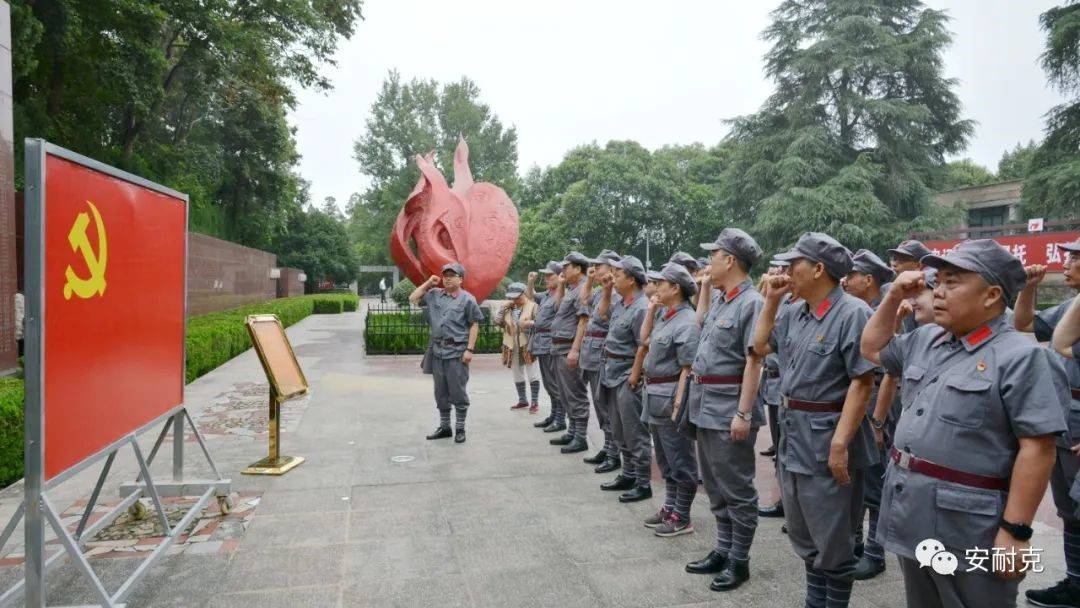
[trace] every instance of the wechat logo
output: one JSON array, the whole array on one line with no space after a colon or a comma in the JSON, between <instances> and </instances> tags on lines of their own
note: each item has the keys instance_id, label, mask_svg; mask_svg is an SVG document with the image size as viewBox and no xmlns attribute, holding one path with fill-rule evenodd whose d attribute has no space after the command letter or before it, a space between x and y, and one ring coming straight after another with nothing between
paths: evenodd
<instances>
[{"instance_id":1,"label":"wechat logo","mask_svg":"<svg viewBox=\"0 0 1080 608\"><path fill-rule=\"evenodd\" d=\"M915 555L917 560L922 568L929 567L938 574L943 575L953 575L957 569L958 565L958 560L955 555L945 550L944 546L940 541L930 538L919 543L915 550Z\"/></svg>"}]
</instances>

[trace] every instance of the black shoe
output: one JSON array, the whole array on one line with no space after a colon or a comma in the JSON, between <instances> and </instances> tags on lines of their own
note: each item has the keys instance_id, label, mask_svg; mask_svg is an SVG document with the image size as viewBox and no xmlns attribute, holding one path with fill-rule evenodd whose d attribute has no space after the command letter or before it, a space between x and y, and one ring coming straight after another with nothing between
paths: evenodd
<instances>
[{"instance_id":1,"label":"black shoe","mask_svg":"<svg viewBox=\"0 0 1080 608\"><path fill-rule=\"evenodd\" d=\"M856 542L854 549L854 553L856 557L862 559L864 552L864 544L861 542Z\"/></svg>"},{"instance_id":2,"label":"black shoe","mask_svg":"<svg viewBox=\"0 0 1080 608\"><path fill-rule=\"evenodd\" d=\"M552 424L554 421L553 417L550 416L538 422L533 424L534 427L542 429Z\"/></svg>"},{"instance_id":3,"label":"black shoe","mask_svg":"<svg viewBox=\"0 0 1080 608\"><path fill-rule=\"evenodd\" d=\"M764 451L760 451L760 455L768 457L772 457L776 455L776 451L775 446L773 446Z\"/></svg>"},{"instance_id":4,"label":"black shoe","mask_svg":"<svg viewBox=\"0 0 1080 608\"><path fill-rule=\"evenodd\" d=\"M554 423L550 424L543 429L543 432L547 433L551 433L565 431L568 427L563 423Z\"/></svg>"},{"instance_id":5,"label":"black shoe","mask_svg":"<svg viewBox=\"0 0 1080 608\"><path fill-rule=\"evenodd\" d=\"M759 517L772 518L783 518L785 514L784 513L783 502L778 501L773 505L763 508L759 508L758 513Z\"/></svg>"},{"instance_id":6,"label":"black shoe","mask_svg":"<svg viewBox=\"0 0 1080 608\"><path fill-rule=\"evenodd\" d=\"M607 452L604 450L600 450L597 454L591 457L587 457L583 459L583 462L587 464L597 465L601 464L607 460Z\"/></svg>"},{"instance_id":7,"label":"black shoe","mask_svg":"<svg viewBox=\"0 0 1080 608\"><path fill-rule=\"evenodd\" d=\"M613 457L609 457L602 463L594 469L594 473L602 474L611 472L621 468L621 461L619 457L615 456Z\"/></svg>"},{"instance_id":8,"label":"black shoe","mask_svg":"<svg viewBox=\"0 0 1080 608\"><path fill-rule=\"evenodd\" d=\"M788 532L786 524L783 524L781 528L781 532L784 534L788 534Z\"/></svg>"},{"instance_id":9,"label":"black shoe","mask_svg":"<svg viewBox=\"0 0 1080 608\"><path fill-rule=\"evenodd\" d=\"M560 452L564 454L568 454L584 452L588 450L588 446L586 440L575 436L572 441L560 449Z\"/></svg>"},{"instance_id":10,"label":"black shoe","mask_svg":"<svg viewBox=\"0 0 1080 608\"><path fill-rule=\"evenodd\" d=\"M426 440L434 440L453 437L453 433L451 429L446 427L439 427L432 433L426 436Z\"/></svg>"},{"instance_id":11,"label":"black shoe","mask_svg":"<svg viewBox=\"0 0 1080 608\"><path fill-rule=\"evenodd\" d=\"M748 562L740 562L728 561L725 567L713 581L710 585L710 589L714 591L724 591L733 590L739 587L750 578Z\"/></svg>"},{"instance_id":12,"label":"black shoe","mask_svg":"<svg viewBox=\"0 0 1080 608\"><path fill-rule=\"evenodd\" d=\"M459 444L466 442L466 434L464 429L458 429L455 434L454 441Z\"/></svg>"},{"instance_id":13,"label":"black shoe","mask_svg":"<svg viewBox=\"0 0 1080 608\"><path fill-rule=\"evenodd\" d=\"M709 553L706 557L700 560L689 563L685 567L686 572L696 574L714 574L723 571L728 561L727 555L718 552L714 550Z\"/></svg>"},{"instance_id":14,"label":"black shoe","mask_svg":"<svg viewBox=\"0 0 1080 608\"><path fill-rule=\"evenodd\" d=\"M1067 578L1052 587L1044 589L1026 591L1025 596L1031 604L1048 608L1069 608L1080 607L1080 587L1073 586Z\"/></svg>"},{"instance_id":15,"label":"black shoe","mask_svg":"<svg viewBox=\"0 0 1080 608\"><path fill-rule=\"evenodd\" d=\"M574 437L573 435L567 433L555 439L549 440L550 445L564 446L569 444L573 441Z\"/></svg>"},{"instance_id":16,"label":"black shoe","mask_svg":"<svg viewBox=\"0 0 1080 608\"><path fill-rule=\"evenodd\" d=\"M629 491L621 495L618 500L622 503L630 503L648 499L652 497L652 492L651 487L642 487L638 486L633 488Z\"/></svg>"},{"instance_id":17,"label":"black shoe","mask_svg":"<svg viewBox=\"0 0 1080 608\"><path fill-rule=\"evenodd\" d=\"M624 492L633 488L635 481L634 479L620 474L612 480L601 484L601 489L605 491L620 491Z\"/></svg>"},{"instance_id":18,"label":"black shoe","mask_svg":"<svg viewBox=\"0 0 1080 608\"><path fill-rule=\"evenodd\" d=\"M869 580L885 572L886 568L886 561L872 558L864 554L857 565L854 575L854 580Z\"/></svg>"}]
</instances>

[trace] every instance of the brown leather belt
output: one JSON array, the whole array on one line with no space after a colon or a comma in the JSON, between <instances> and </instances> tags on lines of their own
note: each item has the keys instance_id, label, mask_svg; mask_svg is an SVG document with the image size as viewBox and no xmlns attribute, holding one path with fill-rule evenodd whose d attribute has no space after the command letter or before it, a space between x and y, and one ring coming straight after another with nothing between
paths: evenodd
<instances>
[{"instance_id":1,"label":"brown leather belt","mask_svg":"<svg viewBox=\"0 0 1080 608\"><path fill-rule=\"evenodd\" d=\"M1009 479L993 477L961 471L933 463L913 456L907 452L902 452L893 447L889 456L900 468L938 479L977 488L1004 491L1009 488Z\"/></svg>"},{"instance_id":2,"label":"brown leather belt","mask_svg":"<svg viewBox=\"0 0 1080 608\"><path fill-rule=\"evenodd\" d=\"M1080 400L1080 388L1071 388L1070 390L1072 398L1078 400Z\"/></svg>"},{"instance_id":3,"label":"brown leather belt","mask_svg":"<svg viewBox=\"0 0 1080 608\"><path fill-rule=\"evenodd\" d=\"M548 328L536 328L533 330L537 333L550 333L552 329Z\"/></svg>"},{"instance_id":4,"label":"brown leather belt","mask_svg":"<svg viewBox=\"0 0 1080 608\"><path fill-rule=\"evenodd\" d=\"M650 385L655 384L661 384L677 382L680 378L680 374L675 374L677 375L654 377L646 377L646 383Z\"/></svg>"},{"instance_id":5,"label":"brown leather belt","mask_svg":"<svg viewBox=\"0 0 1080 608\"><path fill-rule=\"evenodd\" d=\"M584 334L586 337L599 338L606 338L608 334L605 332L594 331L592 332L587 332Z\"/></svg>"},{"instance_id":6,"label":"brown leather belt","mask_svg":"<svg viewBox=\"0 0 1080 608\"><path fill-rule=\"evenodd\" d=\"M764 372L765 376L769 378L779 378L780 374L779 370L773 370L765 367Z\"/></svg>"},{"instance_id":7,"label":"brown leather belt","mask_svg":"<svg viewBox=\"0 0 1080 608\"><path fill-rule=\"evenodd\" d=\"M633 360L636 358L633 356L623 356L614 354L609 351L605 351L605 356L610 359L621 360Z\"/></svg>"},{"instance_id":8,"label":"brown leather belt","mask_svg":"<svg viewBox=\"0 0 1080 608\"><path fill-rule=\"evenodd\" d=\"M843 403L837 403L817 402L797 400L783 397L782 400L784 406L790 409L816 413L840 413L843 409Z\"/></svg>"},{"instance_id":9,"label":"brown leather belt","mask_svg":"<svg viewBox=\"0 0 1080 608\"><path fill-rule=\"evenodd\" d=\"M743 377L740 375L701 375L693 374L693 382L697 384L716 385L738 385L742 383Z\"/></svg>"},{"instance_id":10,"label":"brown leather belt","mask_svg":"<svg viewBox=\"0 0 1080 608\"><path fill-rule=\"evenodd\" d=\"M573 339L553 337L551 341L555 344L571 344L575 341Z\"/></svg>"}]
</instances>

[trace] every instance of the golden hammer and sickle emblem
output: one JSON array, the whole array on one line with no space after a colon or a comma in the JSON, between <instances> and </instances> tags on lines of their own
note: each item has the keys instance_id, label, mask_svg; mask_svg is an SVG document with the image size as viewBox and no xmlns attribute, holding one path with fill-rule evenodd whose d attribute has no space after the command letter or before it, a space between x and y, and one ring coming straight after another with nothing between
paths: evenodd
<instances>
[{"instance_id":1,"label":"golden hammer and sickle emblem","mask_svg":"<svg viewBox=\"0 0 1080 608\"><path fill-rule=\"evenodd\" d=\"M79 213L68 235L68 239L73 251L81 254L90 272L90 278L83 278L77 275L71 265L66 268L65 275L64 298L70 300L73 294L84 299L92 298L94 294L103 295L106 288L105 272L107 261L107 241L105 227L100 214L92 202L86 201L93 216L98 238L98 250L95 254L87 234L91 216L86 213Z\"/></svg>"}]
</instances>

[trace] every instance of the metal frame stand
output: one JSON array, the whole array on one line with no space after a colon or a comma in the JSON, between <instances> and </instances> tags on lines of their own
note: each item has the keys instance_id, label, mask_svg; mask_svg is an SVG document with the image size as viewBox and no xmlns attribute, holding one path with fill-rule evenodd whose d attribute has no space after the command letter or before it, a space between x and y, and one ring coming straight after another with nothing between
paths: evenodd
<instances>
[{"instance_id":1,"label":"metal frame stand","mask_svg":"<svg viewBox=\"0 0 1080 608\"><path fill-rule=\"evenodd\" d=\"M242 470L241 474L252 475L283 475L305 462L305 458L298 456L280 456L280 414L281 406L284 401L271 383L269 399L269 453L267 457L252 464Z\"/></svg>"},{"instance_id":2,"label":"metal frame stand","mask_svg":"<svg viewBox=\"0 0 1080 608\"><path fill-rule=\"evenodd\" d=\"M0 535L0 549L5 545L22 517L26 519L25 578L0 596L0 606L11 606L26 594L26 606L45 607L45 576L60 565L65 555L72 559L94 593L99 606L111 608L123 608L123 602L154 564L172 545L179 534L188 527L216 495L222 514L231 509L231 480L222 478L202 436L185 407L180 407L169 414L148 457L144 457L137 440L138 433L129 434L108 450L99 454L107 457L74 534L70 533L61 521L60 513L46 494L46 487L31 488L27 477L26 497ZM135 510L144 495L150 498L166 536L115 593L109 594L81 551L85 544L126 510ZM121 488L122 501L94 523L87 524L118 452L125 445L130 445L141 470L134 483L124 483ZM185 422L186 420L215 476L212 480L185 480L183 473ZM170 428L173 441L173 478L171 482L154 482L150 468ZM169 526L161 496L197 495L201 496L175 526ZM53 529L64 550L45 560L45 523ZM52 486L64 479L55 479Z\"/></svg>"}]
</instances>

